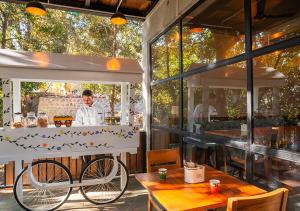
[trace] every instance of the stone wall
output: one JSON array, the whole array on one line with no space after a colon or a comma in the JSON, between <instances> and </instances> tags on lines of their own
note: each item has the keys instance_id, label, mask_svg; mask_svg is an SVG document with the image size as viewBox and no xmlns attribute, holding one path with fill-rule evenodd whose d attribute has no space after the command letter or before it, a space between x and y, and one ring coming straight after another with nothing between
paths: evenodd
<instances>
[{"instance_id":1,"label":"stone wall","mask_svg":"<svg viewBox=\"0 0 300 211\"><path fill-rule=\"evenodd\" d=\"M59 97L61 96L55 97L52 96L48 97L41 97L39 98L38 107L38 113L43 112L45 112L48 116L51 123L54 115L70 115L74 117L75 117L77 109L82 103L82 98L80 97ZM109 104L108 100L104 97L100 98L94 98L95 101L100 103L100 104L105 112L109 112L110 111Z\"/></svg>"}]
</instances>

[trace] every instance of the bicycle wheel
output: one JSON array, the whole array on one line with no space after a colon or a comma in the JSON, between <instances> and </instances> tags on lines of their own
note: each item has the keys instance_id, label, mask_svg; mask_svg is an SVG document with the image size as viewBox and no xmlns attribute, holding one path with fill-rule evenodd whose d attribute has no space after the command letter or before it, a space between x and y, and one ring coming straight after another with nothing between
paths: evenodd
<instances>
[{"instance_id":1,"label":"bicycle wheel","mask_svg":"<svg viewBox=\"0 0 300 211\"><path fill-rule=\"evenodd\" d=\"M123 162L122 163L118 158L117 163L117 173L115 177L109 182L102 184L97 184L86 186L80 186L80 190L85 199L94 204L98 205L103 204L110 203L115 201L121 197L125 191L127 187L129 178L127 169ZM105 178L113 171L114 161L113 157L109 157L105 156L105 157L95 159L89 162L82 172L80 178L79 182L82 183L89 180ZM121 183L121 172L125 174L123 186Z\"/></svg>"},{"instance_id":2,"label":"bicycle wheel","mask_svg":"<svg viewBox=\"0 0 300 211\"><path fill-rule=\"evenodd\" d=\"M30 211L51 211L56 209L62 205L68 198L73 188L65 186L73 183L72 177L70 171L63 165L53 160L42 160L32 163L32 174L35 180L42 185L50 184L55 185L59 183L63 183L63 185L59 185L54 189L38 188L30 183L23 187L23 181L27 181L29 178L29 174L30 170L28 167L24 168L22 172L18 176L14 185L14 195L17 202L23 209ZM21 185L22 193L18 193L18 189Z\"/></svg>"}]
</instances>

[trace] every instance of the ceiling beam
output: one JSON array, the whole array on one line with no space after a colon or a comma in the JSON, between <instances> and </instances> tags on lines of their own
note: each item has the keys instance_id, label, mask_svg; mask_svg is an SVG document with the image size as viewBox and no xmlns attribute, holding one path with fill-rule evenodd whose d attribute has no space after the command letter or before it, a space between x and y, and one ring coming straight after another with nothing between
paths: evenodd
<instances>
[{"instance_id":1,"label":"ceiling beam","mask_svg":"<svg viewBox=\"0 0 300 211\"><path fill-rule=\"evenodd\" d=\"M112 6L108 6L97 3L94 3L90 2L90 6L89 8L85 8L85 2L74 1L56 0L49 0L49 4L47 0L40 0L40 2L42 2L45 7L53 9L63 10L76 11L82 13L100 16L109 17L113 14L114 14L116 8ZM123 13L129 20L144 21L145 17L143 13L137 10L128 9L124 8L120 8L120 10L119 11ZM24 4L28 3L28 0L0 0L0 1L14 3L20 4Z\"/></svg>"}]
</instances>

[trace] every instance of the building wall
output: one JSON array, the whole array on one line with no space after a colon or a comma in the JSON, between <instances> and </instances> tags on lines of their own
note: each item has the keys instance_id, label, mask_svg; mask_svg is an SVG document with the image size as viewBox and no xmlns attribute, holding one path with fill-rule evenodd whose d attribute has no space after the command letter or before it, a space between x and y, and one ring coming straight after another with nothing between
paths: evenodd
<instances>
[{"instance_id":1,"label":"building wall","mask_svg":"<svg viewBox=\"0 0 300 211\"><path fill-rule=\"evenodd\" d=\"M149 57L150 51L149 46L149 42L170 25L179 17L196 3L199 0L160 0L156 6L146 18L145 22L143 24L143 52L142 50L143 56L143 63L142 63L144 71L144 77L143 84L144 96L146 108L145 123L145 127L147 134L147 149L150 149L150 106L151 108L150 101L150 91L149 87L150 81L150 64Z\"/></svg>"}]
</instances>

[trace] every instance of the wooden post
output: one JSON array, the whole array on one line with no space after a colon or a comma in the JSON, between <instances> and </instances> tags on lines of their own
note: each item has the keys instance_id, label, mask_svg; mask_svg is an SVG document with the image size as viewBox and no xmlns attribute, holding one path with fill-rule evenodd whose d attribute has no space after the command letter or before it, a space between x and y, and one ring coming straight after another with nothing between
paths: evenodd
<instances>
[{"instance_id":1,"label":"wooden post","mask_svg":"<svg viewBox=\"0 0 300 211\"><path fill-rule=\"evenodd\" d=\"M10 128L12 119L12 106L11 89L11 80L9 79L2 79L2 83L3 97L3 127L6 128Z\"/></svg>"},{"instance_id":2,"label":"wooden post","mask_svg":"<svg viewBox=\"0 0 300 211\"><path fill-rule=\"evenodd\" d=\"M19 79L14 79L12 80L13 84L13 113L16 113L21 112L21 83Z\"/></svg>"},{"instance_id":3,"label":"wooden post","mask_svg":"<svg viewBox=\"0 0 300 211\"><path fill-rule=\"evenodd\" d=\"M135 86L134 84L130 84L129 89L129 125L133 125L134 123L135 107L136 102L135 93Z\"/></svg>"},{"instance_id":4,"label":"wooden post","mask_svg":"<svg viewBox=\"0 0 300 211\"><path fill-rule=\"evenodd\" d=\"M127 110L126 105L128 100L126 99L128 99L127 95L128 96L127 92L128 92L127 84L123 82L121 84L121 125L125 125L126 123Z\"/></svg>"},{"instance_id":5,"label":"wooden post","mask_svg":"<svg viewBox=\"0 0 300 211\"><path fill-rule=\"evenodd\" d=\"M130 83L128 92L129 104L129 112L128 117L129 125L132 126L134 125L134 121L135 107L136 100L135 99L135 87L132 83L131 85ZM121 160L125 165L126 167L127 161L127 154L126 152L122 152L121 155ZM125 183L124 184L125 176L125 172L122 171L121 174L121 186L124 187Z\"/></svg>"}]
</instances>

